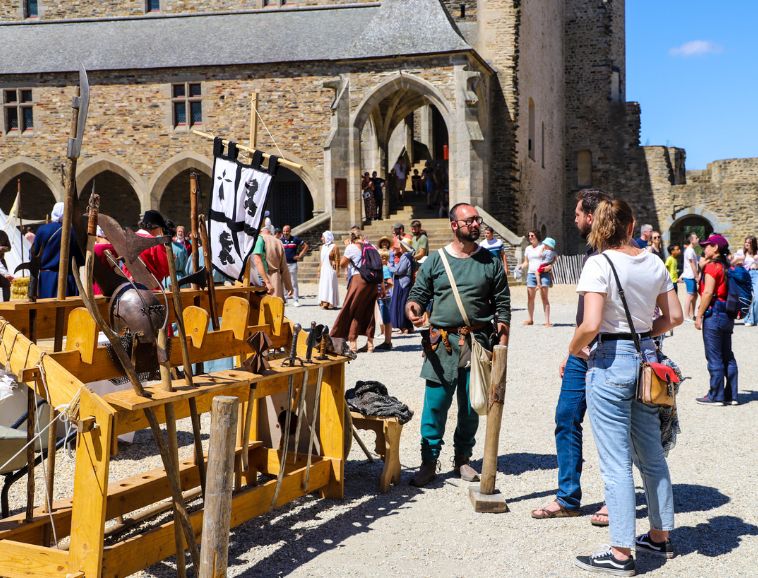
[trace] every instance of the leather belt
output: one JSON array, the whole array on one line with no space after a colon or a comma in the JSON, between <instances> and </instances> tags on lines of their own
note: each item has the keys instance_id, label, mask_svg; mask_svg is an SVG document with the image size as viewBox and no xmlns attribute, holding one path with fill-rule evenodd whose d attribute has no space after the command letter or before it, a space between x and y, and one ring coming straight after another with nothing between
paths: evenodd
<instances>
[{"instance_id":1,"label":"leather belt","mask_svg":"<svg viewBox=\"0 0 758 578\"><path fill-rule=\"evenodd\" d=\"M598 342L609 341L627 340L632 341L635 339L632 333L599 333L596 338ZM646 332L644 333L638 334L640 340L652 338L652 332Z\"/></svg>"}]
</instances>

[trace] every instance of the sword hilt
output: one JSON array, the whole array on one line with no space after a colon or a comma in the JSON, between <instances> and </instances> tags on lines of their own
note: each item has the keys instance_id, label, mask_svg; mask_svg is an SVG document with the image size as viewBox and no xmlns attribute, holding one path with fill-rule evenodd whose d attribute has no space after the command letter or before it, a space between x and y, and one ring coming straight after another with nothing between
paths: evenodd
<instances>
[{"instance_id":1,"label":"sword hilt","mask_svg":"<svg viewBox=\"0 0 758 578\"><path fill-rule=\"evenodd\" d=\"M302 326L297 322L293 327L293 331L292 342L289 356L285 363L291 367L295 367L298 336L302 328Z\"/></svg>"},{"instance_id":2,"label":"sword hilt","mask_svg":"<svg viewBox=\"0 0 758 578\"><path fill-rule=\"evenodd\" d=\"M317 338L316 333L316 329L317 325L315 321L312 321L310 331L307 342L307 347L305 361L307 363L313 363L311 361L314 345L314 340Z\"/></svg>"},{"instance_id":3,"label":"sword hilt","mask_svg":"<svg viewBox=\"0 0 758 578\"><path fill-rule=\"evenodd\" d=\"M327 339L329 339L329 330L328 326L324 325L322 330L321 339L319 345L319 355L316 359L320 361L327 360L328 358L326 355L327 343Z\"/></svg>"}]
</instances>

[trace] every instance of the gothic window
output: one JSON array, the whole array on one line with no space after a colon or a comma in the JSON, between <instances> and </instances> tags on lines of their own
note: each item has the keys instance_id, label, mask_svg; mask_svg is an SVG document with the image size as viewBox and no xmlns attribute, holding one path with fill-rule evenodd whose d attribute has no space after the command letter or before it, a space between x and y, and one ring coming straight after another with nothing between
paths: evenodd
<instances>
[{"instance_id":1,"label":"gothic window","mask_svg":"<svg viewBox=\"0 0 758 578\"><path fill-rule=\"evenodd\" d=\"M33 118L33 102L31 89L11 89L3 91L3 117L6 134L14 132L20 133L31 131L34 125Z\"/></svg>"},{"instance_id":2,"label":"gothic window","mask_svg":"<svg viewBox=\"0 0 758 578\"><path fill-rule=\"evenodd\" d=\"M582 187L592 186L592 154L590 150L582 150L577 152L577 186Z\"/></svg>"},{"instance_id":3,"label":"gothic window","mask_svg":"<svg viewBox=\"0 0 758 578\"><path fill-rule=\"evenodd\" d=\"M146 13L155 12L159 12L160 10L160 0L146 0L145 9Z\"/></svg>"},{"instance_id":4,"label":"gothic window","mask_svg":"<svg viewBox=\"0 0 758 578\"><path fill-rule=\"evenodd\" d=\"M197 125L202 124L202 106L201 83L180 83L172 85L172 99L173 125L175 128L180 127L191 127Z\"/></svg>"},{"instance_id":5,"label":"gothic window","mask_svg":"<svg viewBox=\"0 0 758 578\"><path fill-rule=\"evenodd\" d=\"M37 0L24 0L23 4L24 18L35 18L39 16L39 9Z\"/></svg>"},{"instance_id":6,"label":"gothic window","mask_svg":"<svg viewBox=\"0 0 758 578\"><path fill-rule=\"evenodd\" d=\"M529 98L528 103L528 155L530 159L535 160L535 130L536 126L535 111L535 105L533 99Z\"/></svg>"}]
</instances>

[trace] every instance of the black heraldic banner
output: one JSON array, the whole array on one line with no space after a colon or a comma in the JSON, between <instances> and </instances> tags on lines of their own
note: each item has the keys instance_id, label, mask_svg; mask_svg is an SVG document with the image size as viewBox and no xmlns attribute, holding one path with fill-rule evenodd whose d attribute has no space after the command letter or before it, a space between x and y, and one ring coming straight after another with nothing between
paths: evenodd
<instances>
[{"instance_id":1,"label":"black heraldic banner","mask_svg":"<svg viewBox=\"0 0 758 578\"><path fill-rule=\"evenodd\" d=\"M269 157L268 168L262 168L263 154L259 151L255 152L250 166L237 161L238 151L236 143L230 142L225 156L222 140L217 137L214 141L214 157L213 184L208 226L213 268L234 280L242 280L246 262L253 250L259 231L272 178L276 172L278 160L274 155Z\"/></svg>"}]
</instances>

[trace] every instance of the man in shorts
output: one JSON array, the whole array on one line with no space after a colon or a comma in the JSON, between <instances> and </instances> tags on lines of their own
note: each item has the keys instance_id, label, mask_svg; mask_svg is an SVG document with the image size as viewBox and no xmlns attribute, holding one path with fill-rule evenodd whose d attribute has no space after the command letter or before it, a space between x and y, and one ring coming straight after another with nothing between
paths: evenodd
<instances>
[{"instance_id":1,"label":"man in shorts","mask_svg":"<svg viewBox=\"0 0 758 578\"><path fill-rule=\"evenodd\" d=\"M694 247L698 245L699 239L697 234L693 232L689 234L684 243L685 247L684 254L683 272L681 278L685 285L686 294L684 305L684 313L686 321L694 321L697 298L697 284L699 277L699 259Z\"/></svg>"}]
</instances>

